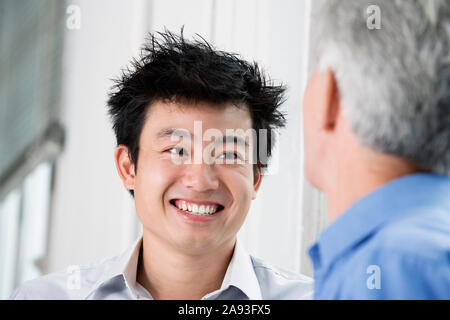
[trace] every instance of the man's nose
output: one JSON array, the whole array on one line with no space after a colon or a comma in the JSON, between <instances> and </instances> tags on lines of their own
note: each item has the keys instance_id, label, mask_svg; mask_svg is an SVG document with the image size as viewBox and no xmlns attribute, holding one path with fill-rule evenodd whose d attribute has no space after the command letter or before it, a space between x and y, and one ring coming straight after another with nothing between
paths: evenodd
<instances>
[{"instance_id":1,"label":"man's nose","mask_svg":"<svg viewBox=\"0 0 450 320\"><path fill-rule=\"evenodd\" d=\"M219 181L216 173L214 169L208 164L203 163L201 164L194 164L186 165L186 169L183 178L183 183L187 188L191 188L198 192L202 192L210 190L216 190L219 186Z\"/></svg>"}]
</instances>

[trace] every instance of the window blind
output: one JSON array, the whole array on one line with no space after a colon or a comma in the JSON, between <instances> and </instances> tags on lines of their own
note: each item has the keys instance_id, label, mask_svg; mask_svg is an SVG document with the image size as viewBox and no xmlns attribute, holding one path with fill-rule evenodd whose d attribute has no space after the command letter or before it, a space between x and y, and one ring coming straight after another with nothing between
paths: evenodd
<instances>
[{"instance_id":1,"label":"window blind","mask_svg":"<svg viewBox=\"0 0 450 320\"><path fill-rule=\"evenodd\" d=\"M63 140L63 128L58 124L61 64L63 45L64 23L64 1L54 0L1 0L0 5L0 200L13 188L18 185L31 170L40 162L54 158L61 148Z\"/></svg>"}]
</instances>

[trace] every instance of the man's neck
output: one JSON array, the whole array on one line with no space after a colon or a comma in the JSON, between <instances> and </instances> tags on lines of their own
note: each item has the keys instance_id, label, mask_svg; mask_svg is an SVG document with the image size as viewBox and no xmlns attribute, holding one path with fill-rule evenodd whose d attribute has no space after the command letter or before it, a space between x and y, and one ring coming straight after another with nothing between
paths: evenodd
<instances>
[{"instance_id":1,"label":"man's neck","mask_svg":"<svg viewBox=\"0 0 450 320\"><path fill-rule=\"evenodd\" d=\"M196 254L184 252L159 239L144 231L141 255L138 265L137 276L137 280L143 287L147 289L155 300L160 300L171 299L176 300L180 299L187 300L201 299L203 296L220 288L233 253L236 240L235 238L219 247L208 251Z\"/></svg>"},{"instance_id":2,"label":"man's neck","mask_svg":"<svg viewBox=\"0 0 450 320\"><path fill-rule=\"evenodd\" d=\"M359 157L350 159L347 158L342 161L338 161L336 170L329 188L326 192L330 222L334 221L350 207L354 203L383 185L393 180L403 176L422 171L417 166L407 161L394 156L377 154L370 152Z\"/></svg>"}]
</instances>

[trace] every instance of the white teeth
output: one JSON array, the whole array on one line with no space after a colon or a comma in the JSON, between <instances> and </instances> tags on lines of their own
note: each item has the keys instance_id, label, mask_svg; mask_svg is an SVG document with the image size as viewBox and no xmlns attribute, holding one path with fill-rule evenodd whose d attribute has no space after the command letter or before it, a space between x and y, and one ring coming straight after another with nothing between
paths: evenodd
<instances>
[{"instance_id":1,"label":"white teeth","mask_svg":"<svg viewBox=\"0 0 450 320\"><path fill-rule=\"evenodd\" d=\"M214 214L217 210L218 207L213 205L194 204L186 203L186 201L177 201L176 206L179 209L194 215L210 215Z\"/></svg>"}]
</instances>

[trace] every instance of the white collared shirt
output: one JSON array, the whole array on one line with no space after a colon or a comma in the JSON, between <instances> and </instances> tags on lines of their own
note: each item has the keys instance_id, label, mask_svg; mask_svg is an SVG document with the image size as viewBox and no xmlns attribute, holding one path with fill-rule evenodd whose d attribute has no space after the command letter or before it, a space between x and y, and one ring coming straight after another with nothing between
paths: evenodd
<instances>
[{"instance_id":1,"label":"white collared shirt","mask_svg":"<svg viewBox=\"0 0 450 320\"><path fill-rule=\"evenodd\" d=\"M93 299L97 300L114 299L151 300L152 296L147 290L136 281L136 275L140 249L142 244L142 237L140 237L133 246L121 255L99 261L95 263L83 266L71 266L66 271L52 273L24 283L13 292L9 299ZM237 240L232 258L229 264L220 289L205 295L201 300L244 300L249 299L253 300L270 299L311 299L313 295L313 283L311 278L280 269L269 265L260 260L249 255Z\"/></svg>"}]
</instances>

